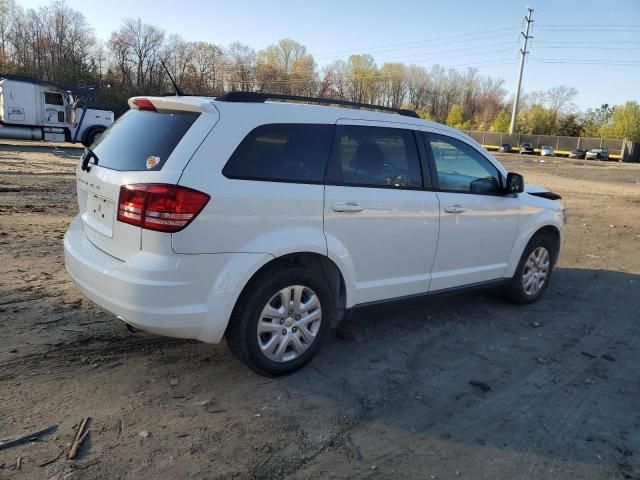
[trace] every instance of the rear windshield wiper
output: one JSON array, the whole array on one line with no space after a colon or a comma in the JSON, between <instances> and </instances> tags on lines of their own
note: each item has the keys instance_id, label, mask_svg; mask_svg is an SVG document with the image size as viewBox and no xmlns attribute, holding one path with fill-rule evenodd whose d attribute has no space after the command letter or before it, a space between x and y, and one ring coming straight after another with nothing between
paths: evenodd
<instances>
[{"instance_id":1,"label":"rear windshield wiper","mask_svg":"<svg viewBox=\"0 0 640 480\"><path fill-rule=\"evenodd\" d=\"M81 169L84 171L89 172L91 168L89 165L90 158L94 158L94 165L96 165L100 162L98 157L92 149L88 147L85 147L85 152L82 158L82 162Z\"/></svg>"}]
</instances>

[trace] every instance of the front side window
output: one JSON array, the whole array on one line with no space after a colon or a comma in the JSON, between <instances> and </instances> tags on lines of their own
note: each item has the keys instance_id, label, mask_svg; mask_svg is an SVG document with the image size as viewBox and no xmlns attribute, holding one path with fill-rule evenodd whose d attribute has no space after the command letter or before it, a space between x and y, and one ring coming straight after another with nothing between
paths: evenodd
<instances>
[{"instance_id":1,"label":"front side window","mask_svg":"<svg viewBox=\"0 0 640 480\"><path fill-rule=\"evenodd\" d=\"M51 105L65 106L64 105L64 103L62 95L57 93L45 92L45 103Z\"/></svg>"},{"instance_id":2,"label":"front side window","mask_svg":"<svg viewBox=\"0 0 640 480\"><path fill-rule=\"evenodd\" d=\"M324 175L329 154L331 138L332 125L299 124L269 124L258 127L248 134L240 144L223 169L223 174L229 178L258 180L310 183L321 183Z\"/></svg>"},{"instance_id":3,"label":"front side window","mask_svg":"<svg viewBox=\"0 0 640 480\"><path fill-rule=\"evenodd\" d=\"M422 178L418 153L413 132L409 130L393 128L343 125L336 127L330 166L326 179L327 183L333 183L360 186L399 188L422 188Z\"/></svg>"},{"instance_id":4,"label":"front side window","mask_svg":"<svg viewBox=\"0 0 640 480\"><path fill-rule=\"evenodd\" d=\"M472 147L463 142L453 138L429 133L428 139L436 166L439 188L443 190L456 191L469 193L486 194L498 193L500 189L499 173L495 166L479 152Z\"/></svg>"}]
</instances>

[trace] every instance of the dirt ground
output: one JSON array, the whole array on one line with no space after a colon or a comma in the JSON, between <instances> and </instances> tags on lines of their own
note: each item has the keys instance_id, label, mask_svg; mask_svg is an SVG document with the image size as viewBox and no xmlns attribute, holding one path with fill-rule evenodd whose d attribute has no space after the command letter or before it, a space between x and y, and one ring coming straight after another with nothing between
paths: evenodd
<instances>
[{"instance_id":1,"label":"dirt ground","mask_svg":"<svg viewBox=\"0 0 640 480\"><path fill-rule=\"evenodd\" d=\"M58 429L37 441L0 450L0 479L312 478L361 479L405 478L436 479L640 479L640 165L549 159L541 163L539 157L500 156L509 169L524 174L528 182L548 187L563 196L569 218L563 251L551 285L540 302L524 307L506 303L493 291L409 301L362 309L329 341L315 360L300 372L278 379L260 378L233 359L224 344L214 346L129 332L113 316L88 302L73 286L63 266L62 236L76 209L73 171L79 149L0 144L0 440L56 424ZM90 416L90 433L76 461L65 457L81 418ZM14 469L19 456L22 468Z\"/></svg>"}]
</instances>

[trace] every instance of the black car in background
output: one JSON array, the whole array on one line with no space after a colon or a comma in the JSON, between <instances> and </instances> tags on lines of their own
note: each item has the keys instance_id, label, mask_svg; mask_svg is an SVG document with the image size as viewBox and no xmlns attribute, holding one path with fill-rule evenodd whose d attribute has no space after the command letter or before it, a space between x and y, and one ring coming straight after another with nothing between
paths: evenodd
<instances>
[{"instance_id":1,"label":"black car in background","mask_svg":"<svg viewBox=\"0 0 640 480\"><path fill-rule=\"evenodd\" d=\"M604 147L606 148L597 148L591 149L587 152L586 153L586 159L595 160L609 160L609 155L608 148Z\"/></svg>"},{"instance_id":2,"label":"black car in background","mask_svg":"<svg viewBox=\"0 0 640 480\"><path fill-rule=\"evenodd\" d=\"M588 152L584 149L578 148L576 149L571 151L568 158L585 159L586 153Z\"/></svg>"},{"instance_id":3,"label":"black car in background","mask_svg":"<svg viewBox=\"0 0 640 480\"><path fill-rule=\"evenodd\" d=\"M502 144L501 144L498 150L499 152L506 153L511 153L513 148L511 144L509 143L504 143Z\"/></svg>"},{"instance_id":4,"label":"black car in background","mask_svg":"<svg viewBox=\"0 0 640 480\"><path fill-rule=\"evenodd\" d=\"M520 145L520 154L534 154L534 148L532 143L524 143Z\"/></svg>"}]
</instances>

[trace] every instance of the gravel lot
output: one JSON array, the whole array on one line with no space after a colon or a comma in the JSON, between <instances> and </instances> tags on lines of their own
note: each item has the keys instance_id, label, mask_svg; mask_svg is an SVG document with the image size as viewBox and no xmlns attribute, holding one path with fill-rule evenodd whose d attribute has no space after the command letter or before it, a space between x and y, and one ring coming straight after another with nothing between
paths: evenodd
<instances>
[{"instance_id":1,"label":"gravel lot","mask_svg":"<svg viewBox=\"0 0 640 480\"><path fill-rule=\"evenodd\" d=\"M129 332L112 316L84 299L73 287L63 267L62 236L76 209L73 169L79 150L3 143L0 151L0 440L58 423L58 429L35 442L0 450L0 479L310 478L539 479L640 479L640 165L608 163L500 155L509 169L524 174L528 182L548 187L563 196L569 217L563 252L552 283L541 301L526 308L505 303L492 291L417 300L362 309L329 340L317 359L300 372L277 380L259 377L233 360L224 344L214 346ZM90 433L75 461L65 457L81 418L90 416ZM45 466L38 466L64 451L61 457ZM19 456L22 468L14 470Z\"/></svg>"}]
</instances>

